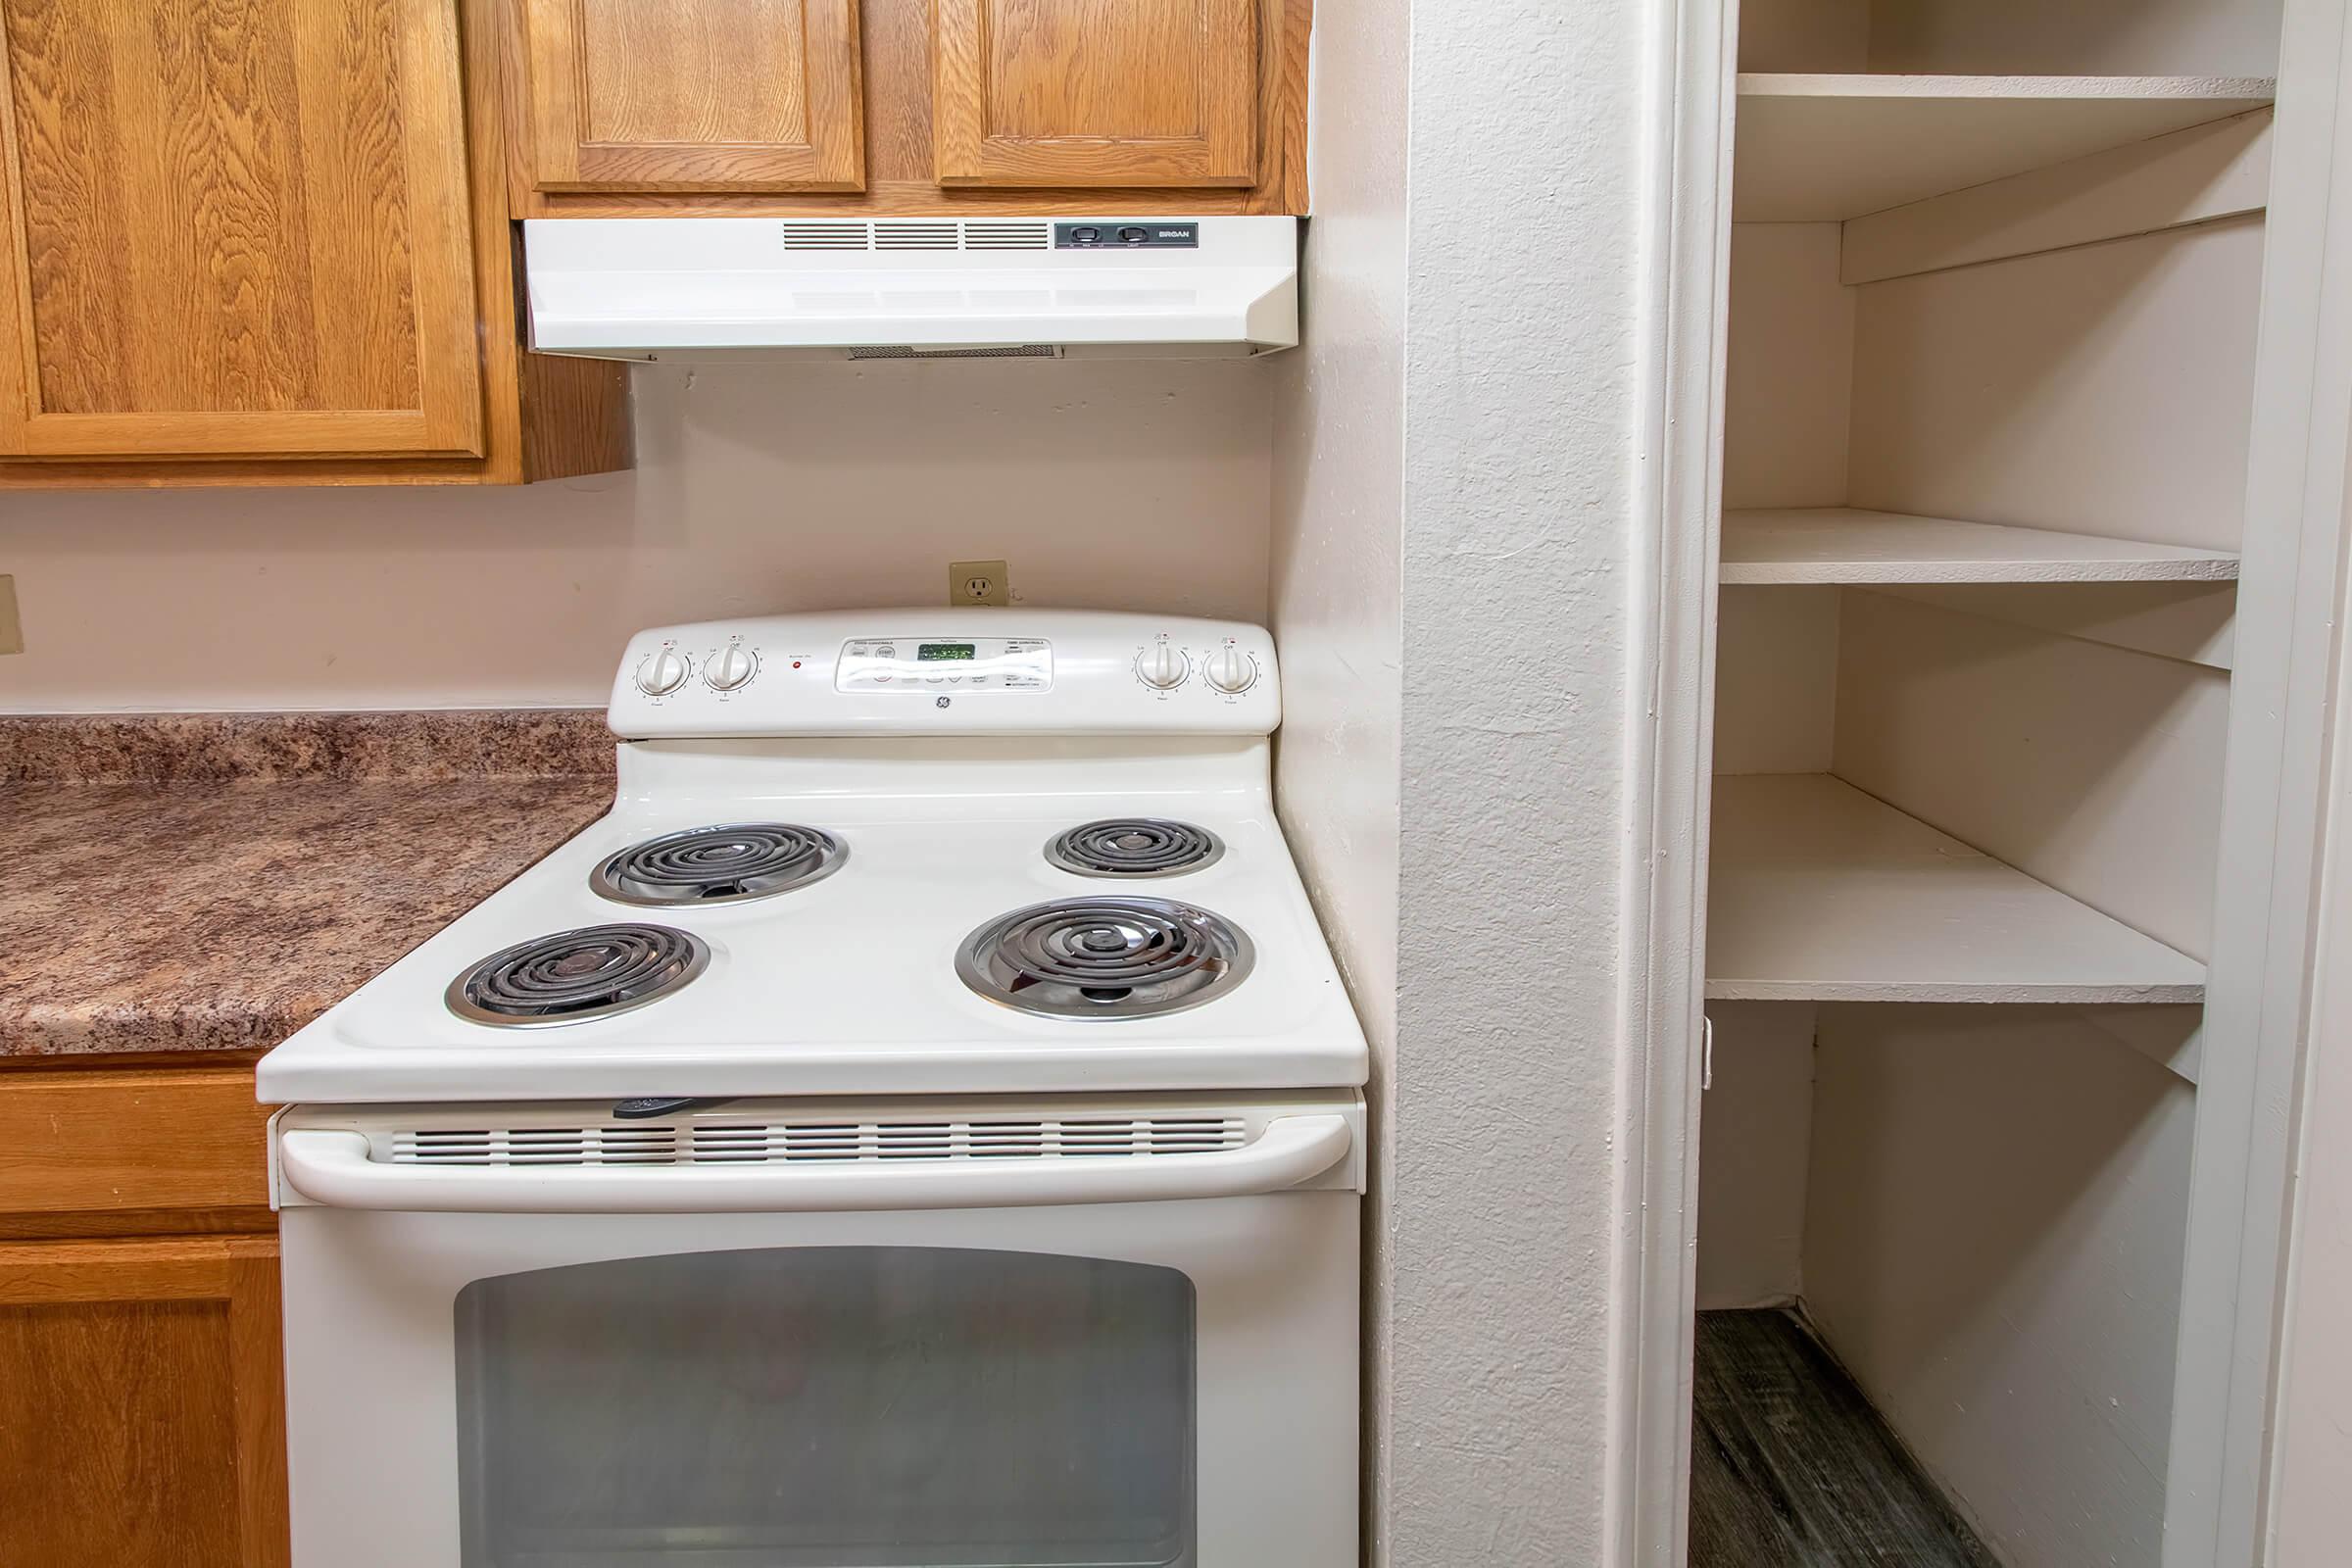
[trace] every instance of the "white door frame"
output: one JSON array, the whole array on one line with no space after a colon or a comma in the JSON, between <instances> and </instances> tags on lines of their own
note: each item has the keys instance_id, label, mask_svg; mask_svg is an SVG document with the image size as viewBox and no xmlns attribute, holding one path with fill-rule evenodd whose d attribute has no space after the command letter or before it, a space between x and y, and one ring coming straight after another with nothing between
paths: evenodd
<instances>
[{"instance_id":1,"label":"white door frame","mask_svg":"<svg viewBox=\"0 0 2352 1568\"><path fill-rule=\"evenodd\" d=\"M2164 1568L2238 1568L2261 1562L2295 1100L2306 1030L2305 982L2322 836L2338 586L2352 441L2352 114L2338 116L2352 69L2346 0L2286 0L2229 741L2168 1481ZM1698 1109L1703 1052L1703 963L1730 182L1739 0L1676 0L1661 6L1653 51L1646 412L1636 533L1632 689L1647 698L1647 724L1632 726L1624 1008L1629 1051L1622 1089L1609 1493L1609 1562L1622 1568L1678 1568L1686 1560Z\"/></svg>"},{"instance_id":2,"label":"white door frame","mask_svg":"<svg viewBox=\"0 0 2352 1568\"><path fill-rule=\"evenodd\" d=\"M1651 44L1647 146L1642 418L1630 567L1628 691L1636 695L1626 773L1631 815L1625 868L1620 1038L1628 1043L1620 1088L1606 1534L1609 1562L1619 1568L1678 1568L1686 1556L1695 1257L1698 1099L1702 1081L1703 973L1725 331L1738 0L1660 0Z\"/></svg>"},{"instance_id":3,"label":"white door frame","mask_svg":"<svg viewBox=\"0 0 2352 1568\"><path fill-rule=\"evenodd\" d=\"M2337 594L2352 416L2352 125L2341 114L2352 54L2345 0L2286 0L2273 160L2228 748L2169 1465L2164 1568L2227 1568L2262 1561L2295 1102L2306 1034L2306 990L2323 830Z\"/></svg>"}]
</instances>

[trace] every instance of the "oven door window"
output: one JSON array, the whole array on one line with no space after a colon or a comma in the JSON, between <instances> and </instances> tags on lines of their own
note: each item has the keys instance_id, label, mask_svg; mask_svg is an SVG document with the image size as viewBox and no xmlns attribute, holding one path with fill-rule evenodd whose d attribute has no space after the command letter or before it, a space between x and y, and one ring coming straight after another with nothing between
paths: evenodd
<instances>
[{"instance_id":1,"label":"oven door window","mask_svg":"<svg viewBox=\"0 0 2352 1568\"><path fill-rule=\"evenodd\" d=\"M778 1249L629 1258L495 1277L468 1284L455 1303L464 1568L597 1568L690 1564L720 1568L1123 1568L1194 1561L1195 1293L1179 1270L1098 1258L950 1249L885 1247Z\"/></svg>"}]
</instances>

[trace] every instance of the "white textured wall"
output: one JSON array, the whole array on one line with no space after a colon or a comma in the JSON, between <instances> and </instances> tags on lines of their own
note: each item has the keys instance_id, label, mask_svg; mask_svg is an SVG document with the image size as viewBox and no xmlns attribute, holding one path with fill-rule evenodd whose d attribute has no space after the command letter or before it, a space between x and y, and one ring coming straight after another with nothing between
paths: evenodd
<instances>
[{"instance_id":1,"label":"white textured wall","mask_svg":"<svg viewBox=\"0 0 2352 1568\"><path fill-rule=\"evenodd\" d=\"M1626 571L1634 514L1644 238L1643 81L1658 8L1646 0L1491 0L1479 5L1417 5L1412 15L1404 481L1402 887L1393 1172L1390 1561L1412 1568L1544 1568L1605 1561L1603 1490L1609 1424L1611 1259L1618 1228L1614 1169L1621 1070L1619 911L1630 662Z\"/></svg>"},{"instance_id":2,"label":"white textured wall","mask_svg":"<svg viewBox=\"0 0 2352 1568\"><path fill-rule=\"evenodd\" d=\"M1277 802L1288 835L1373 1050L1373 1173L1366 1210L1364 1519L1367 1560L1387 1563L1391 1299L1389 1277L1397 967L1400 699L1399 627L1406 262L1404 157L1408 0L1358 0L1350 7L1326 4L1315 37L1308 172L1316 209L1302 261L1306 325L1300 350L1284 356L1274 387L1275 440L1268 615L1283 657L1285 722L1276 742Z\"/></svg>"},{"instance_id":3,"label":"white textured wall","mask_svg":"<svg viewBox=\"0 0 2352 1568\"><path fill-rule=\"evenodd\" d=\"M1008 558L1015 593L1032 603L1260 617L1264 611L1272 363L817 364L637 370L638 470L515 490L419 489L0 493L0 571L16 574L28 651L0 661L0 710L338 708L603 703L624 638L643 625L739 612L944 601L949 560Z\"/></svg>"}]
</instances>

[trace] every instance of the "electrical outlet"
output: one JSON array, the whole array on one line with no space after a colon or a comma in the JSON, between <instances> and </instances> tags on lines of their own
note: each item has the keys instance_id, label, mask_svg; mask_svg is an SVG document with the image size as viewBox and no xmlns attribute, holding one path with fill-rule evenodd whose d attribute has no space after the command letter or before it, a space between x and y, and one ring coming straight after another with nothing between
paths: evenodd
<instances>
[{"instance_id":1,"label":"electrical outlet","mask_svg":"<svg viewBox=\"0 0 2352 1568\"><path fill-rule=\"evenodd\" d=\"M13 576L0 574L0 655L21 654L24 650L20 618Z\"/></svg>"},{"instance_id":2,"label":"electrical outlet","mask_svg":"<svg viewBox=\"0 0 2352 1568\"><path fill-rule=\"evenodd\" d=\"M1006 606L1010 600L1007 562L998 561L952 562L949 566L949 601L952 606Z\"/></svg>"}]
</instances>

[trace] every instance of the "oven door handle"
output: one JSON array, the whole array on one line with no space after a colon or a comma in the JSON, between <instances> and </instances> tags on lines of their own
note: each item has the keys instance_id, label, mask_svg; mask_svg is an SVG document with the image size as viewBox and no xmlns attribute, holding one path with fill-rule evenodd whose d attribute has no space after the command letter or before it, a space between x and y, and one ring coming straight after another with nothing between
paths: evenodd
<instances>
[{"instance_id":1,"label":"oven door handle","mask_svg":"<svg viewBox=\"0 0 2352 1568\"><path fill-rule=\"evenodd\" d=\"M1276 1116L1255 1141L1237 1149L1199 1153L984 1159L598 1166L574 1165L466 1166L372 1161L367 1137L353 1130L293 1128L280 1133L277 1169L284 1185L316 1204L343 1208L404 1211L534 1213L784 1212L944 1209L1220 1199L1280 1192L1325 1174L1350 1152L1353 1137L1348 1118L1336 1112Z\"/></svg>"}]
</instances>

